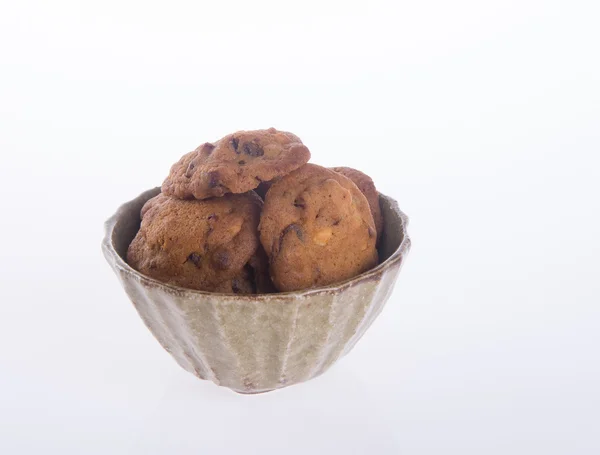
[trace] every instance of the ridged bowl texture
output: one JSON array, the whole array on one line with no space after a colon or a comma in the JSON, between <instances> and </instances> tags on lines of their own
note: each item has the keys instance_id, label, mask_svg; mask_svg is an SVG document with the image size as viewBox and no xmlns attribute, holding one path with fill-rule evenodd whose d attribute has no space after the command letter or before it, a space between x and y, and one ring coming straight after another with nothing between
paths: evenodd
<instances>
[{"instance_id":1,"label":"ridged bowl texture","mask_svg":"<svg viewBox=\"0 0 600 455\"><path fill-rule=\"evenodd\" d=\"M160 192L155 188L124 204L105 224L105 235L102 245L103 252L143 321L164 349L168 351L181 367L199 377L241 393L261 393L309 380L321 374L351 350L380 313L391 294L401 267L410 248L410 240L406 231L408 219L399 209L395 200L383 195L379 196L384 219L384 232L379 250L381 262L376 268L344 282L327 287L293 292L259 295L239 295L217 294L182 288L163 283L143 275L129 266L124 259L129 245L140 227L140 209L146 201Z\"/></svg>"}]
</instances>

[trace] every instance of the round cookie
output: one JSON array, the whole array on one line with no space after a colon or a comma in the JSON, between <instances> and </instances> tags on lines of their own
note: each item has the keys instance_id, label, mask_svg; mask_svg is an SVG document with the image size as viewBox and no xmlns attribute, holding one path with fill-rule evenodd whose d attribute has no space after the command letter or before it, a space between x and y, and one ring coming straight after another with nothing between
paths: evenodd
<instances>
[{"instance_id":1,"label":"round cookie","mask_svg":"<svg viewBox=\"0 0 600 455\"><path fill-rule=\"evenodd\" d=\"M141 227L128 249L127 260L130 265L141 273L164 282L192 289L219 292L249 293L254 289L252 271L243 269L256 253L259 246L257 227L259 222L262 201L254 192L232 195L203 201L174 199L161 194L148 201L142 209Z\"/></svg>"},{"instance_id":2,"label":"round cookie","mask_svg":"<svg viewBox=\"0 0 600 455\"><path fill-rule=\"evenodd\" d=\"M377 242L378 244L382 234L383 226L383 218L379 201L379 194L372 179L367 175L360 171L349 167L334 167L333 170L347 177L354 182L359 189L365 196L369 204L374 220L377 233Z\"/></svg>"},{"instance_id":3,"label":"round cookie","mask_svg":"<svg viewBox=\"0 0 600 455\"><path fill-rule=\"evenodd\" d=\"M286 174L300 167L310 159L310 152L297 136L271 128L266 130L240 131L226 136L215 143L205 143L192 152L185 155L172 167L169 175L161 186L164 194L182 199L219 197L227 193L243 193L254 189L261 183Z\"/></svg>"},{"instance_id":4,"label":"round cookie","mask_svg":"<svg viewBox=\"0 0 600 455\"><path fill-rule=\"evenodd\" d=\"M357 275L377 265L376 234L373 218L366 198L350 179L334 171L312 164L308 164L275 182L267 193L259 227L261 242L270 260L270 272L273 282L279 291L293 291L336 283Z\"/></svg>"}]
</instances>

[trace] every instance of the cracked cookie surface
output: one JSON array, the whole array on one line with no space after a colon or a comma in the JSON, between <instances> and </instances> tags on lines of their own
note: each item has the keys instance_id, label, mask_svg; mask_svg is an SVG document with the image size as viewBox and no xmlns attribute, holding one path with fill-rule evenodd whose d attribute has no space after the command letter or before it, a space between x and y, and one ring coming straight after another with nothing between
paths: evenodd
<instances>
[{"instance_id":1,"label":"cracked cookie surface","mask_svg":"<svg viewBox=\"0 0 600 455\"><path fill-rule=\"evenodd\" d=\"M184 156L172 166L170 173L162 185L163 194L182 199L203 199L222 196L228 193L243 193L254 189L263 183L284 175L304 165L310 158L310 152L294 134L270 128L265 130L241 131L228 135L213 143L206 143Z\"/></svg>"},{"instance_id":2,"label":"cracked cookie surface","mask_svg":"<svg viewBox=\"0 0 600 455\"><path fill-rule=\"evenodd\" d=\"M266 195L259 229L261 242L269 258L271 279L279 291L291 291L333 284L355 276L375 266L378 261L375 225L367 199L351 180L340 173L312 164L308 164L274 182Z\"/></svg>"}]
</instances>

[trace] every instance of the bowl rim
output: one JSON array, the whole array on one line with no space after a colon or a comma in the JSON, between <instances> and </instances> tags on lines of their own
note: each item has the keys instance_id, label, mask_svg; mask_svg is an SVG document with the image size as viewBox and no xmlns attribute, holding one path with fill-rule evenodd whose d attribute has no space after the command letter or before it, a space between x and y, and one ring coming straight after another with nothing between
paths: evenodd
<instances>
[{"instance_id":1,"label":"bowl rim","mask_svg":"<svg viewBox=\"0 0 600 455\"><path fill-rule=\"evenodd\" d=\"M104 236L102 242L102 249L106 259L114 269L126 273L143 284L161 288L173 294L195 296L226 296L249 302L271 300L277 298L292 297L297 298L341 291L358 283L376 279L385 271L396 265L409 252L411 245L411 241L407 231L409 217L400 210L396 200L379 192L380 199L385 199L390 205L391 210L397 212L403 236L401 243L387 259L368 271L343 281L330 285L302 290L272 293L268 294L244 294L218 293L186 288L163 282L145 275L132 268L116 251L113 240L114 230L119 220L129 211L129 207L145 197L146 201L160 192L160 186L140 193L137 197L122 204L117 210L104 224Z\"/></svg>"}]
</instances>

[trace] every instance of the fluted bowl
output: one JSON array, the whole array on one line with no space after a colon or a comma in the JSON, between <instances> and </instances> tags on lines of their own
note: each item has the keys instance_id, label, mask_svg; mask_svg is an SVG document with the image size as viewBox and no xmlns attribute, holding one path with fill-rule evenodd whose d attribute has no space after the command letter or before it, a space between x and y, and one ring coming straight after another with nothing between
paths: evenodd
<instances>
[{"instance_id":1,"label":"fluted bowl","mask_svg":"<svg viewBox=\"0 0 600 455\"><path fill-rule=\"evenodd\" d=\"M159 193L161 189L155 188L122 205L106 223L102 247L105 256L145 324L163 347L168 351L181 367L202 379L206 379L240 393L260 393L299 383L320 375L351 350L380 313L392 291L402 264L410 248L410 240L406 230L409 219L399 209L395 199L380 194L380 202L384 219L384 231L379 249L381 262L377 267L356 277L331 286L301 291L260 295L219 294L187 289L163 283L141 274L128 265L125 260L128 247L140 227L140 211L145 202Z\"/></svg>"}]
</instances>

